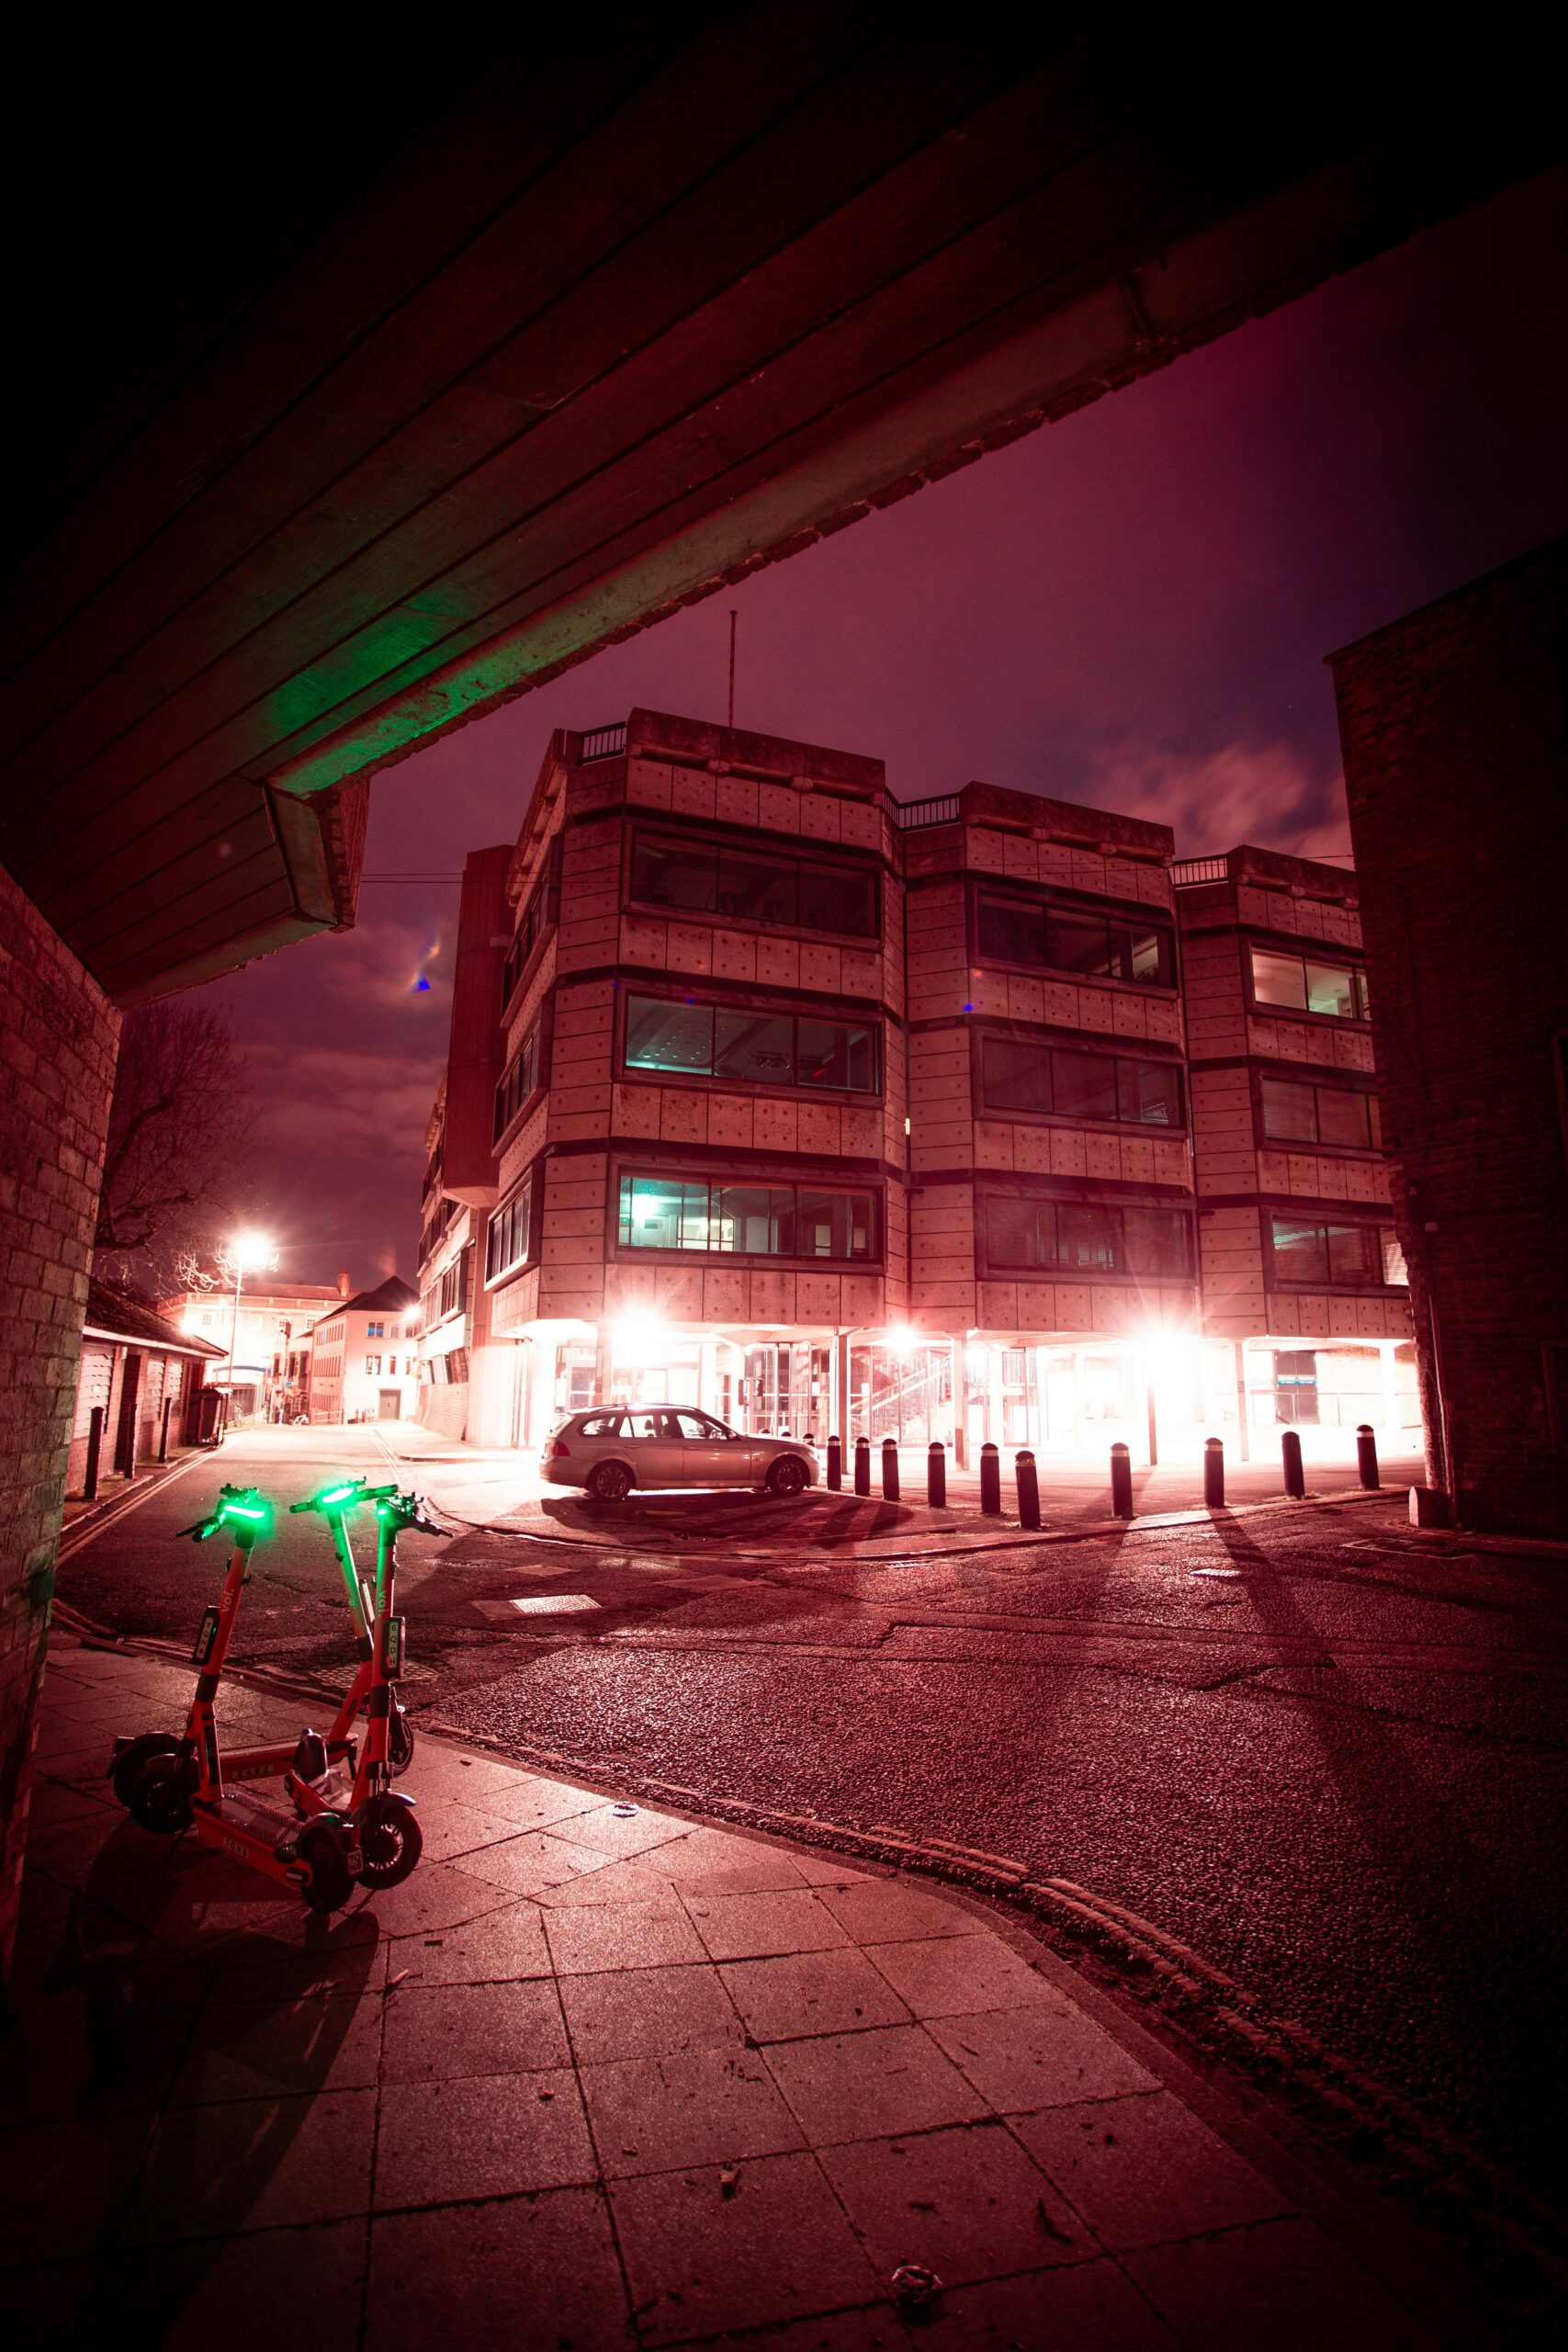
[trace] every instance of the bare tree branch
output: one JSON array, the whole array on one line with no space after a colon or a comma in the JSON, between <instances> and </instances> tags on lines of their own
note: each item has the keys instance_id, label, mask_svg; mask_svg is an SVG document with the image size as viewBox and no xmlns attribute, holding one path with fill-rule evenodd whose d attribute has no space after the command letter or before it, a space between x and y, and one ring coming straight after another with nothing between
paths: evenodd
<instances>
[{"instance_id":1,"label":"bare tree branch","mask_svg":"<svg viewBox=\"0 0 1568 2352\"><path fill-rule=\"evenodd\" d=\"M108 1261L98 1271L122 1280L173 1272L175 1258L199 1252L213 1224L227 1213L254 1116L247 1091L245 1069L227 1022L210 1010L185 1001L164 1001L132 1011L124 1023L111 1112L95 1248ZM168 1261L155 1274L153 1258Z\"/></svg>"}]
</instances>

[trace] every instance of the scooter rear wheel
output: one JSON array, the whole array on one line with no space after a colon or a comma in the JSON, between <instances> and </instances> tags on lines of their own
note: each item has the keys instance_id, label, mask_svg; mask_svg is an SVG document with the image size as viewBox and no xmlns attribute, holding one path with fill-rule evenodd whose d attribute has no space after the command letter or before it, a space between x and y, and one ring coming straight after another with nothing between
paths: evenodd
<instances>
[{"instance_id":1,"label":"scooter rear wheel","mask_svg":"<svg viewBox=\"0 0 1568 2352\"><path fill-rule=\"evenodd\" d=\"M343 1849L334 1832L319 1825L304 1830L299 1840L299 1854L309 1869L310 1876L303 1892L305 1903L313 1911L326 1915L347 1904L353 1890L353 1882Z\"/></svg>"},{"instance_id":2,"label":"scooter rear wheel","mask_svg":"<svg viewBox=\"0 0 1568 2352\"><path fill-rule=\"evenodd\" d=\"M393 1796L372 1797L361 1809L357 1817L363 1860L361 1876L363 1883L375 1889L395 1887L409 1877L420 1860L423 1838L411 1806Z\"/></svg>"},{"instance_id":3,"label":"scooter rear wheel","mask_svg":"<svg viewBox=\"0 0 1568 2352\"><path fill-rule=\"evenodd\" d=\"M117 1801L129 1809L131 1792L148 1758L155 1755L179 1755L181 1743L175 1736L164 1733L141 1735L117 1760L110 1774L112 1790Z\"/></svg>"},{"instance_id":4,"label":"scooter rear wheel","mask_svg":"<svg viewBox=\"0 0 1568 2352\"><path fill-rule=\"evenodd\" d=\"M178 1835L189 1827L193 1818L192 1793L193 1771L177 1751L159 1753L145 1757L130 1782L124 1800L131 1817L144 1829L154 1835Z\"/></svg>"}]
</instances>

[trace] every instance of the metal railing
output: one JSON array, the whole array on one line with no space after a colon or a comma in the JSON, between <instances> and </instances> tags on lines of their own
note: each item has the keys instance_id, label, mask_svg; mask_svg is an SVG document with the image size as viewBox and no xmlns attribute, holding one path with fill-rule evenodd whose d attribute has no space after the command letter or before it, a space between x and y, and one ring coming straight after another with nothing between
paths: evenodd
<instances>
[{"instance_id":1,"label":"metal railing","mask_svg":"<svg viewBox=\"0 0 1568 2352\"><path fill-rule=\"evenodd\" d=\"M1230 866L1228 854L1173 862L1168 870L1172 887L1178 888L1229 879Z\"/></svg>"},{"instance_id":2,"label":"metal railing","mask_svg":"<svg viewBox=\"0 0 1568 2352\"><path fill-rule=\"evenodd\" d=\"M911 830L958 821L961 815L961 797L957 794L933 797L909 803L889 802L896 825L901 830Z\"/></svg>"},{"instance_id":3,"label":"metal railing","mask_svg":"<svg viewBox=\"0 0 1568 2352\"><path fill-rule=\"evenodd\" d=\"M626 725L624 722L586 731L581 738L580 764L619 755L625 751L626 742Z\"/></svg>"}]
</instances>

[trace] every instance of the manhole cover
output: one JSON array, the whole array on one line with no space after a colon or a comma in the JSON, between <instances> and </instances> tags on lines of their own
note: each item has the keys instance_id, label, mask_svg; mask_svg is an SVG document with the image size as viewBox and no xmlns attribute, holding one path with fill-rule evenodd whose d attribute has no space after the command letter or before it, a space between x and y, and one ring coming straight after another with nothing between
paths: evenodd
<instances>
[{"instance_id":1,"label":"manhole cover","mask_svg":"<svg viewBox=\"0 0 1568 2352\"><path fill-rule=\"evenodd\" d=\"M512 1599L511 1607L521 1613L541 1615L596 1611L602 1605L590 1596L574 1593L558 1593L524 1596Z\"/></svg>"}]
</instances>

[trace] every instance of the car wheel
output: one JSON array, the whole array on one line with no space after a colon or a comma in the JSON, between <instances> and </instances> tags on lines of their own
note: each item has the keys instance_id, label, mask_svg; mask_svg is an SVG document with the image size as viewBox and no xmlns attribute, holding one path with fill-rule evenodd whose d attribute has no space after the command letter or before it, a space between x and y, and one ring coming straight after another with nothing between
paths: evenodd
<instances>
[{"instance_id":1,"label":"car wheel","mask_svg":"<svg viewBox=\"0 0 1568 2352\"><path fill-rule=\"evenodd\" d=\"M804 1490L807 1483L807 1464L797 1456L784 1456L776 1459L768 1471L766 1484L768 1492L775 1497L787 1498L796 1496Z\"/></svg>"},{"instance_id":2,"label":"car wheel","mask_svg":"<svg viewBox=\"0 0 1568 2352\"><path fill-rule=\"evenodd\" d=\"M634 1487L632 1474L626 1464L616 1462L605 1462L595 1466L587 1482L588 1492L596 1499L603 1502L617 1503L624 1502Z\"/></svg>"}]
</instances>

